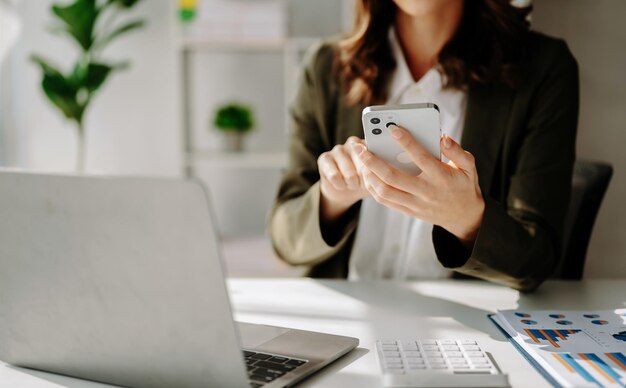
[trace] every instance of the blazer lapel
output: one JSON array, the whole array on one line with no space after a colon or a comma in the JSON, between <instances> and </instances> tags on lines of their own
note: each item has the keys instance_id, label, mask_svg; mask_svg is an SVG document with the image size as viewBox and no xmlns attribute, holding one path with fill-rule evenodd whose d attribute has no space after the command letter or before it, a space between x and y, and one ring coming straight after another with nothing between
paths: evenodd
<instances>
[{"instance_id":1,"label":"blazer lapel","mask_svg":"<svg viewBox=\"0 0 626 388\"><path fill-rule=\"evenodd\" d=\"M474 155L481 189L485 193L490 192L493 179L494 170L503 141L503 137L509 123L509 118L514 95L514 90L501 86L486 86L471 82L468 92L468 100L465 120L461 143L462 147Z\"/></svg>"}]
</instances>

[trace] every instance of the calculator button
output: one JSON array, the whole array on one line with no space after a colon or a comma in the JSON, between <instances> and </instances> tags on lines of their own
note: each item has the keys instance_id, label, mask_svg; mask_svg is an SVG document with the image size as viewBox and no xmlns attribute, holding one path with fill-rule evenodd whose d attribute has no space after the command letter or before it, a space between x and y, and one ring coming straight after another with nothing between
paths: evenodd
<instances>
[{"instance_id":1,"label":"calculator button","mask_svg":"<svg viewBox=\"0 0 626 388\"><path fill-rule=\"evenodd\" d=\"M502 387L506 386L506 376L501 374L489 356L476 341L468 340L431 340L414 341L404 339L400 340L376 340L376 355L379 362L380 370L384 376L383 382L386 387L412 386L421 387L432 386L431 377L441 381L443 386L487 386L477 383L480 381L485 382L490 381L488 385ZM492 379L496 384L491 384Z\"/></svg>"}]
</instances>

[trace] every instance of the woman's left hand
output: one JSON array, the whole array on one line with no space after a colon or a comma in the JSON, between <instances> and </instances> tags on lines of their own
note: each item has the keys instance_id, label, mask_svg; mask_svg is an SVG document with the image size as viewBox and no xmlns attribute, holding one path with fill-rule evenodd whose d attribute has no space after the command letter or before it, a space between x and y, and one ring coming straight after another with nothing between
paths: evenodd
<instances>
[{"instance_id":1,"label":"woman's left hand","mask_svg":"<svg viewBox=\"0 0 626 388\"><path fill-rule=\"evenodd\" d=\"M483 218L485 204L480 190L474 157L448 136L441 137L441 153L451 161L447 164L440 161L431 154L404 129L396 126L390 126L388 130L394 139L410 156L412 160L423 172L417 176L412 176L390 165L370 152L361 144L357 144L353 147L364 166L362 173L366 188L377 202L408 215L442 227L454 235L468 248L472 248Z\"/></svg>"}]
</instances>

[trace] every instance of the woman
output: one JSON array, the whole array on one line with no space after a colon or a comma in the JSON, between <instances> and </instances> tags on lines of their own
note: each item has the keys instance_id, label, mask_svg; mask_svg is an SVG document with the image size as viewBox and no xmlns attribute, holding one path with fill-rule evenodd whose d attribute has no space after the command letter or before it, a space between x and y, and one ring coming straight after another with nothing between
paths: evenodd
<instances>
[{"instance_id":1,"label":"woman","mask_svg":"<svg viewBox=\"0 0 626 388\"><path fill-rule=\"evenodd\" d=\"M356 25L351 35L341 41L320 44L307 58L299 90L291 111L293 125L289 167L281 182L268 228L276 251L287 263L313 265L311 276L361 278L440 278L461 274L493 281L524 291L532 291L551 274L559 258L563 224L570 194L578 111L578 75L576 62L564 42L528 30L528 9L515 8L506 0L361 0L357 2ZM362 139L361 110L370 104L433 102L440 106L443 135L441 142L443 162L423 152L423 147L401 128L390 127L391 134L424 172L418 176L408 176L388 165L367 150Z\"/></svg>"}]
</instances>

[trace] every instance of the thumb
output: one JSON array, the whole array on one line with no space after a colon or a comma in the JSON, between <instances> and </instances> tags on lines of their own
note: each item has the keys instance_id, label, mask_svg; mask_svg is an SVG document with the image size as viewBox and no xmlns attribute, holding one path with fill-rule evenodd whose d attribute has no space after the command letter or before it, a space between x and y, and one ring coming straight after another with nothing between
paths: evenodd
<instances>
[{"instance_id":1,"label":"thumb","mask_svg":"<svg viewBox=\"0 0 626 388\"><path fill-rule=\"evenodd\" d=\"M464 150L460 145L447 135L443 135L441 139L441 143L440 147L443 155L453 162L456 166L463 170L468 171L475 171L475 162L474 158L472 154Z\"/></svg>"}]
</instances>

